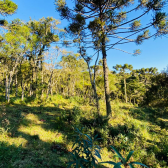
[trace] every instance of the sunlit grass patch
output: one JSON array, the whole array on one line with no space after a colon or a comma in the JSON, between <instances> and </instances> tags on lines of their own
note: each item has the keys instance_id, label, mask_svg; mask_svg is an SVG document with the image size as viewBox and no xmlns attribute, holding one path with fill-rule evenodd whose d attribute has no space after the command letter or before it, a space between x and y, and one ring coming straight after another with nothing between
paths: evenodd
<instances>
[{"instance_id":1,"label":"sunlit grass patch","mask_svg":"<svg viewBox=\"0 0 168 168\"><path fill-rule=\"evenodd\" d=\"M10 145L15 145L17 147L21 145L24 147L27 143L28 142L25 138L19 137L12 137L7 134L0 134L0 142L6 142Z\"/></svg>"},{"instance_id":2,"label":"sunlit grass patch","mask_svg":"<svg viewBox=\"0 0 168 168\"><path fill-rule=\"evenodd\" d=\"M23 126L19 126L21 127L17 130L20 132L21 132L25 134L32 135L30 136L38 135L40 140L45 141L43 142L48 142L50 143L55 141L59 142L63 142L64 141L63 139L63 135L57 131L54 132L49 130L47 131L44 129L39 125L39 126L32 125L27 127Z\"/></svg>"}]
</instances>

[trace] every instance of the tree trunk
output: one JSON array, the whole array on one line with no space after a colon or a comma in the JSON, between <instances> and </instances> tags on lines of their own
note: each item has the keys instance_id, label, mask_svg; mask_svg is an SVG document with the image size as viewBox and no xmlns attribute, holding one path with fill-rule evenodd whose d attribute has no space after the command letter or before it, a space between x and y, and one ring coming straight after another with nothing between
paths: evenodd
<instances>
[{"instance_id":1,"label":"tree trunk","mask_svg":"<svg viewBox=\"0 0 168 168\"><path fill-rule=\"evenodd\" d=\"M125 101L127 104L127 98L126 85L126 78L124 76L124 84L125 96Z\"/></svg>"},{"instance_id":2,"label":"tree trunk","mask_svg":"<svg viewBox=\"0 0 168 168\"><path fill-rule=\"evenodd\" d=\"M103 60L103 69L104 81L105 97L106 105L106 109L107 117L112 116L110 101L109 83L108 78L108 70L107 61L106 56L107 58L106 49L105 39L106 35L105 37L105 32L103 24L104 20L104 16L102 6L102 1L99 1L99 8L100 12L99 17L102 24L101 29L102 32L101 37L101 48Z\"/></svg>"},{"instance_id":3,"label":"tree trunk","mask_svg":"<svg viewBox=\"0 0 168 168\"><path fill-rule=\"evenodd\" d=\"M24 99L24 83L22 79L22 102Z\"/></svg>"},{"instance_id":4,"label":"tree trunk","mask_svg":"<svg viewBox=\"0 0 168 168\"><path fill-rule=\"evenodd\" d=\"M43 89L44 80L43 67L41 72L42 74L42 87L41 94L41 98L43 98L44 88Z\"/></svg>"},{"instance_id":5,"label":"tree trunk","mask_svg":"<svg viewBox=\"0 0 168 168\"><path fill-rule=\"evenodd\" d=\"M10 85L12 81L11 77L12 79L12 73L11 71L9 75L8 88L8 94L7 98L8 96L7 100L8 98L8 104L10 100Z\"/></svg>"},{"instance_id":6,"label":"tree trunk","mask_svg":"<svg viewBox=\"0 0 168 168\"><path fill-rule=\"evenodd\" d=\"M5 97L7 101L8 98L8 76L6 71L6 77L5 88L6 92Z\"/></svg>"},{"instance_id":7,"label":"tree trunk","mask_svg":"<svg viewBox=\"0 0 168 168\"><path fill-rule=\"evenodd\" d=\"M49 95L51 92L51 84L52 80L53 72L52 70L48 83L48 90L46 100L47 100Z\"/></svg>"},{"instance_id":8,"label":"tree trunk","mask_svg":"<svg viewBox=\"0 0 168 168\"><path fill-rule=\"evenodd\" d=\"M29 94L31 98L32 95L32 84L30 82L30 89ZM32 81L31 80L31 82L32 82Z\"/></svg>"},{"instance_id":9,"label":"tree trunk","mask_svg":"<svg viewBox=\"0 0 168 168\"><path fill-rule=\"evenodd\" d=\"M16 87L15 95L17 98L18 94L18 86L17 75L16 73L15 80L15 89Z\"/></svg>"},{"instance_id":10,"label":"tree trunk","mask_svg":"<svg viewBox=\"0 0 168 168\"><path fill-rule=\"evenodd\" d=\"M36 68L37 64L36 66L37 63L35 62L34 75L34 95L36 98L37 94L36 95L37 92L37 66Z\"/></svg>"},{"instance_id":11,"label":"tree trunk","mask_svg":"<svg viewBox=\"0 0 168 168\"><path fill-rule=\"evenodd\" d=\"M11 93L13 93L13 80L12 80L10 88L11 88Z\"/></svg>"},{"instance_id":12,"label":"tree trunk","mask_svg":"<svg viewBox=\"0 0 168 168\"><path fill-rule=\"evenodd\" d=\"M93 79L92 81L92 77L89 64L87 61L88 68L89 70L90 80L92 87L92 88L94 92L94 98L96 101L96 105L98 116L100 116L100 106L98 97L96 88L95 79ZM94 77L95 78L95 74ZM95 72L95 69L94 70Z\"/></svg>"},{"instance_id":13,"label":"tree trunk","mask_svg":"<svg viewBox=\"0 0 168 168\"><path fill-rule=\"evenodd\" d=\"M106 110L107 116L108 116L112 115L110 101L110 94L109 89L108 74L107 59L106 60L107 54L106 56L105 41L105 37L103 37L102 40L102 49L103 61L103 65L104 81L105 94L106 106Z\"/></svg>"}]
</instances>

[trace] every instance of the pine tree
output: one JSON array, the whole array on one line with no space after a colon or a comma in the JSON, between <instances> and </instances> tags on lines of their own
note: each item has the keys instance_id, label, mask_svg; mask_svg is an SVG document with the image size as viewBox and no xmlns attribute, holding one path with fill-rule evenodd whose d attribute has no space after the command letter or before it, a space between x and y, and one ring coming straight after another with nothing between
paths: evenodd
<instances>
[{"instance_id":1,"label":"pine tree","mask_svg":"<svg viewBox=\"0 0 168 168\"><path fill-rule=\"evenodd\" d=\"M158 36L167 33L167 29L166 14L161 11L165 3L161 0L141 0L137 1L131 0L75 0L74 6L68 4L66 0L56 0L57 9L61 14L62 18L68 19L70 22L69 30L74 32L77 36L82 38L82 41L86 48L92 48L102 52L103 67L104 75L104 83L106 103L106 108L107 116L111 115L110 95L109 88L108 76L107 57L107 51L111 49L118 49L114 46L127 43L134 42L138 44L142 44L143 40L148 39L153 36ZM139 19L143 17L148 14L153 14L153 17L148 20L146 24L142 25ZM149 33L153 28L157 31L150 35ZM140 53L138 49L135 53L136 54ZM134 39L130 39L131 36Z\"/></svg>"}]
</instances>

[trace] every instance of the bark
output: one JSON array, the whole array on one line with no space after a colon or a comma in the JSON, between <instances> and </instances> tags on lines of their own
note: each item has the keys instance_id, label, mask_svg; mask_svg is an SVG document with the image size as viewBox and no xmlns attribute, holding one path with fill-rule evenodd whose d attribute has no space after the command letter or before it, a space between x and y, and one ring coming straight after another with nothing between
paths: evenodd
<instances>
[{"instance_id":1,"label":"bark","mask_svg":"<svg viewBox=\"0 0 168 168\"><path fill-rule=\"evenodd\" d=\"M47 100L49 95L51 92L51 85L53 73L53 69L52 71L48 82L48 90L46 100Z\"/></svg>"},{"instance_id":2,"label":"bark","mask_svg":"<svg viewBox=\"0 0 168 168\"><path fill-rule=\"evenodd\" d=\"M24 83L22 79L22 102L24 99Z\"/></svg>"},{"instance_id":3,"label":"bark","mask_svg":"<svg viewBox=\"0 0 168 168\"><path fill-rule=\"evenodd\" d=\"M34 93L33 93L36 98L37 86L37 64L36 66L37 62L36 64L37 61L35 61L34 75Z\"/></svg>"},{"instance_id":4,"label":"bark","mask_svg":"<svg viewBox=\"0 0 168 168\"><path fill-rule=\"evenodd\" d=\"M32 87L33 83L33 62L31 57L30 59L30 65L32 72L32 74L30 74L30 88L29 92L30 98L33 94L33 90L32 89L33 85Z\"/></svg>"},{"instance_id":5,"label":"bark","mask_svg":"<svg viewBox=\"0 0 168 168\"><path fill-rule=\"evenodd\" d=\"M16 73L15 82L15 89L16 87L15 95L17 98L18 94L18 86L17 75Z\"/></svg>"},{"instance_id":6,"label":"bark","mask_svg":"<svg viewBox=\"0 0 168 168\"><path fill-rule=\"evenodd\" d=\"M6 92L5 97L7 101L8 98L8 76L6 71L6 77L5 88Z\"/></svg>"},{"instance_id":7,"label":"bark","mask_svg":"<svg viewBox=\"0 0 168 168\"><path fill-rule=\"evenodd\" d=\"M100 116L100 108L99 99L97 93L95 80L96 76L96 68L95 70L97 62L99 57L99 53L95 62L94 73L93 80L92 77L90 69L89 62L87 61L86 60L89 72L90 80L92 88L94 92L94 98L96 102L96 105L98 116Z\"/></svg>"},{"instance_id":8,"label":"bark","mask_svg":"<svg viewBox=\"0 0 168 168\"><path fill-rule=\"evenodd\" d=\"M89 72L91 85L94 92L94 98L96 101L96 106L98 115L100 116L100 108L99 101L96 88L95 81L95 76L94 74L94 78L92 81L92 77L90 69L89 63L87 62ZM94 71L95 71L95 70L94 69Z\"/></svg>"},{"instance_id":9,"label":"bark","mask_svg":"<svg viewBox=\"0 0 168 168\"><path fill-rule=\"evenodd\" d=\"M8 97L7 95L8 98L7 99L9 104L10 98L10 87L12 80L12 73L11 71L9 75L8 88Z\"/></svg>"},{"instance_id":10,"label":"bark","mask_svg":"<svg viewBox=\"0 0 168 168\"><path fill-rule=\"evenodd\" d=\"M41 94L41 98L43 98L44 88L43 87L44 81L43 68L41 72L42 74L42 87Z\"/></svg>"},{"instance_id":11,"label":"bark","mask_svg":"<svg viewBox=\"0 0 168 168\"><path fill-rule=\"evenodd\" d=\"M13 80L12 80L10 88L11 88L11 93L13 93Z\"/></svg>"},{"instance_id":12,"label":"bark","mask_svg":"<svg viewBox=\"0 0 168 168\"><path fill-rule=\"evenodd\" d=\"M126 84L126 78L124 76L124 84L125 96L125 101L127 104L127 97Z\"/></svg>"},{"instance_id":13,"label":"bark","mask_svg":"<svg viewBox=\"0 0 168 168\"><path fill-rule=\"evenodd\" d=\"M106 51L105 36L105 31L103 26L104 16L103 17L104 13L103 15L102 3L103 2L99 1L99 7L100 13L99 17L102 24L101 29L102 32L101 37L101 48L103 59L103 67L104 81L105 97L106 105L106 109L107 117L111 116L112 115L110 101L109 83L108 78L108 70L107 61L106 57L107 57Z\"/></svg>"},{"instance_id":14,"label":"bark","mask_svg":"<svg viewBox=\"0 0 168 168\"><path fill-rule=\"evenodd\" d=\"M104 81L105 94L106 106L106 110L107 116L108 116L112 115L110 101L110 96L109 87L108 74L108 70L107 61L106 57L107 57L106 53L105 44L105 37L103 37L102 40L102 49L103 61L103 65Z\"/></svg>"},{"instance_id":15,"label":"bark","mask_svg":"<svg viewBox=\"0 0 168 168\"><path fill-rule=\"evenodd\" d=\"M30 84L30 89L29 94L31 98L32 95L32 84Z\"/></svg>"}]
</instances>

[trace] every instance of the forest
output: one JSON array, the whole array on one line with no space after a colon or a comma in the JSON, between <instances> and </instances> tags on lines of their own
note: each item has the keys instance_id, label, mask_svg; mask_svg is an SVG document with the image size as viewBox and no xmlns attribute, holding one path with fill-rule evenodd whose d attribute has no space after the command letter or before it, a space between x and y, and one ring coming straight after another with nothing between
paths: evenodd
<instances>
[{"instance_id":1,"label":"forest","mask_svg":"<svg viewBox=\"0 0 168 168\"><path fill-rule=\"evenodd\" d=\"M168 67L160 72L156 67L152 67L137 69L130 64L117 64L112 67L108 67L108 50L114 49L125 53L129 52L116 47L128 44L143 45L143 41L153 38L165 37L168 32L168 24L167 15L162 9L167 5L167 1L159 0L72 0L70 5L68 0L55 0L55 10L62 19L67 21L67 26L63 29L58 26L62 23L54 17L44 17L38 20L30 19L27 23L17 18L11 21L4 19L0 20L0 143L0 167L5 168L64 168L68 167L81 168L138 168L142 167L153 168L168 168ZM19 6L11 0L0 0L0 16L10 16L17 12ZM134 50L131 54L138 57L141 53L140 49ZM151 18L141 23L140 19L149 14ZM93 55L89 55L90 49L94 50Z\"/></svg>"}]
</instances>

